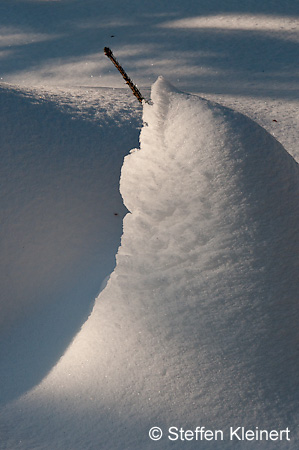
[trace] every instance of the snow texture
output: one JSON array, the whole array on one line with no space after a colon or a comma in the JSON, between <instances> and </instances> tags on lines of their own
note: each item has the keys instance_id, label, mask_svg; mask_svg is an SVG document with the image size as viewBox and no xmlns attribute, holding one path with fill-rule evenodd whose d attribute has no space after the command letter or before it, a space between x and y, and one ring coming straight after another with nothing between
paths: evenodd
<instances>
[{"instance_id":1,"label":"snow texture","mask_svg":"<svg viewBox=\"0 0 299 450\"><path fill-rule=\"evenodd\" d=\"M85 93L84 99L88 98L88 108L80 104L77 94L71 91L54 95L3 88L0 92L1 107L0 112L1 189L0 270L1 295L0 334L0 403L14 398L39 383L58 360L89 315L104 280L114 269L115 257L122 232L122 218L127 212L119 193L119 178L123 158L132 145L138 144L139 111L129 111L129 121L126 115L132 101L128 93L107 90L103 93L93 91ZM71 99L76 96L78 108L72 107ZM68 99L68 108L65 107L65 95Z\"/></svg>"},{"instance_id":2,"label":"snow texture","mask_svg":"<svg viewBox=\"0 0 299 450\"><path fill-rule=\"evenodd\" d=\"M110 0L11 0L0 2L0 286L0 448L4 450L118 450L202 448L206 450L231 449L297 450L298 446L298 248L298 184L299 134L298 79L299 1L263 0L208 0L154 0L150 2ZM227 425L274 428L291 428L291 442L229 442ZM146 98L150 98L150 87L161 73L187 96L160 78L152 88L152 104L144 104L140 149L135 149L142 124L142 109L102 50L108 45ZM168 441L168 425L192 429L196 426L224 428L224 442ZM150 441L148 430L157 425L165 432L160 442Z\"/></svg>"},{"instance_id":3,"label":"snow texture","mask_svg":"<svg viewBox=\"0 0 299 450\"><path fill-rule=\"evenodd\" d=\"M4 449L122 449L183 448L187 443L169 441L166 437L157 442L150 441L147 430L156 425L165 430L172 426L194 429L198 426L226 430L230 427L244 426L248 428L291 429L292 442L279 442L279 448L295 449L298 414L298 254L299 187L298 164L272 136L247 117L199 97L179 92L160 77L152 88L152 104L144 104L144 124L140 138L140 149L133 150L125 159L121 173L120 192L129 211L124 220L121 244L117 254L117 265L90 316L63 357L39 386L2 409ZM227 449L235 445L226 438L223 442L188 442L188 448ZM271 448L273 443L265 442L238 442L238 448Z\"/></svg>"}]
</instances>

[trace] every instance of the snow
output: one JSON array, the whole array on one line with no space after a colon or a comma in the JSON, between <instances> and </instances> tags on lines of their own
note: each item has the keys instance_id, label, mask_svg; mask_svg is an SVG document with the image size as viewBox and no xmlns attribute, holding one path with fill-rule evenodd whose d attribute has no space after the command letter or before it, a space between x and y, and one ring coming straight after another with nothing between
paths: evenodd
<instances>
[{"instance_id":1,"label":"snow","mask_svg":"<svg viewBox=\"0 0 299 450\"><path fill-rule=\"evenodd\" d=\"M120 190L129 213L125 218L122 239L117 255L117 265L86 323L58 364L38 387L6 408L6 423L21 423L9 438L14 448L42 448L50 435L54 448L87 448L92 441L92 448L149 448L150 444L146 430L156 422L167 429L180 421L195 429L199 419L214 429L224 430L241 422L246 427L294 428L297 399L297 366L293 344L296 340L298 317L297 295L298 241L294 240L298 218L298 165L274 138L245 116L197 97L177 92L160 77L152 89L152 105L144 104L144 124L140 139L140 149L125 157L121 175ZM37 433L29 438L30 423L35 423ZM30 411L29 418L18 419L23 409ZM221 442L221 447L216 443L214 448L230 448L230 443ZM169 442L161 441L162 448L168 448Z\"/></svg>"},{"instance_id":2,"label":"snow","mask_svg":"<svg viewBox=\"0 0 299 450\"><path fill-rule=\"evenodd\" d=\"M129 113L130 124L126 116L128 108L133 101L128 93L109 91L102 93L89 92L88 108L80 103L77 97L77 110L72 106L71 99L76 96L67 90L68 108L64 105L65 99L60 91L55 97L49 94L29 92L25 93L11 89L2 89L1 94L1 255L1 308L0 325L2 331L0 349L2 362L0 371L4 390L1 394L2 401L18 395L39 382L61 355L88 316L103 281L113 270L122 231L122 219L127 211L122 202L119 192L119 177L123 158L130 148L138 143L139 114Z\"/></svg>"},{"instance_id":3,"label":"snow","mask_svg":"<svg viewBox=\"0 0 299 450\"><path fill-rule=\"evenodd\" d=\"M271 0L242 3L231 0L224 2L152 2L150 7L145 3L112 1L104 5L94 0L14 0L0 4L0 85L1 210L0 387L1 449L104 449L201 448L206 449L297 448L298 398L298 173L298 78L298 5ZM241 426L247 429L290 430L291 441L229 441L228 428ZM225 431L224 441L172 441L166 437L170 426L192 430L199 426ZM150 102L139 106L101 50L108 44ZM160 441L152 442L147 432L156 425L165 433ZM163 74L177 89L158 75Z\"/></svg>"}]
</instances>

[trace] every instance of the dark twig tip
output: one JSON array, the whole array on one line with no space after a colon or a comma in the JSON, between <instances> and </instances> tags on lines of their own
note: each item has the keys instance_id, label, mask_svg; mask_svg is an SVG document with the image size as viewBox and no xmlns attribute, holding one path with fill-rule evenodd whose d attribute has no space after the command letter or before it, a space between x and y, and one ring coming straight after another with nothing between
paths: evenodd
<instances>
[{"instance_id":1,"label":"dark twig tip","mask_svg":"<svg viewBox=\"0 0 299 450\"><path fill-rule=\"evenodd\" d=\"M112 56L112 52L110 48L106 47L104 47L104 52L106 56L110 57Z\"/></svg>"}]
</instances>

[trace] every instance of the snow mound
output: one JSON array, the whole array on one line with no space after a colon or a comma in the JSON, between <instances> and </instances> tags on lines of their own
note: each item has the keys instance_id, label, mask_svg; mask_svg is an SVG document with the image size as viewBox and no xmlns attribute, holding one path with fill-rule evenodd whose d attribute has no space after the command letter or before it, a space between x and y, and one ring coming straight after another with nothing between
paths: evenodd
<instances>
[{"instance_id":1,"label":"snow mound","mask_svg":"<svg viewBox=\"0 0 299 450\"><path fill-rule=\"evenodd\" d=\"M160 77L152 88L152 105L144 104L144 124L140 139L140 149L126 156L122 170L120 188L125 204L131 213L124 218L124 230L117 258L117 265L88 320L62 359L40 386L5 410L5 430L13 430L15 447L24 449L43 444L43 448L151 449L182 448L183 442L166 439L169 426L193 430L198 426L224 431L224 441L189 442L187 448L225 449L235 445L228 437L229 427L280 429L291 428L292 442L279 442L280 448L293 448L298 400L298 301L298 196L299 190L298 165L277 141L257 124L240 114L195 96L178 92ZM154 426L162 427L165 436L158 442L149 441L148 430ZM270 448L269 442L254 442L254 448ZM30 425L33 421L38 430L34 439L30 435ZM253 442L238 442L240 448L252 448ZM20 417L27 408L31 413L25 419Z\"/></svg>"}]
</instances>

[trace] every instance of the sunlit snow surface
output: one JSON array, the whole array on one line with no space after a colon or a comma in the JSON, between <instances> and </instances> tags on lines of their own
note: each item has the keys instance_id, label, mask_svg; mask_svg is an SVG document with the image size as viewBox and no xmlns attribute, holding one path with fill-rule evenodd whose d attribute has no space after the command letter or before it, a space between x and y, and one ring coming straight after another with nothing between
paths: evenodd
<instances>
[{"instance_id":1,"label":"sunlit snow surface","mask_svg":"<svg viewBox=\"0 0 299 450\"><path fill-rule=\"evenodd\" d=\"M298 219L298 165L277 141L262 128L244 116L198 97L178 92L161 78L152 87L152 105L145 103L139 149L126 156L122 169L120 190L129 212L124 220L122 241L117 256L117 265L105 289L100 295L91 315L67 351L46 379L32 391L2 409L4 449L151 449L182 448L186 443L169 441L165 435L160 442L149 441L148 430L155 425L161 427L166 433L169 426L193 429L198 426L227 431L231 427L278 429L290 428L292 442L279 442L279 449L295 449L295 425L298 418ZM188 442L188 448L225 449L235 445L226 438L223 442ZM270 442L238 442L238 448L272 448Z\"/></svg>"}]
</instances>

